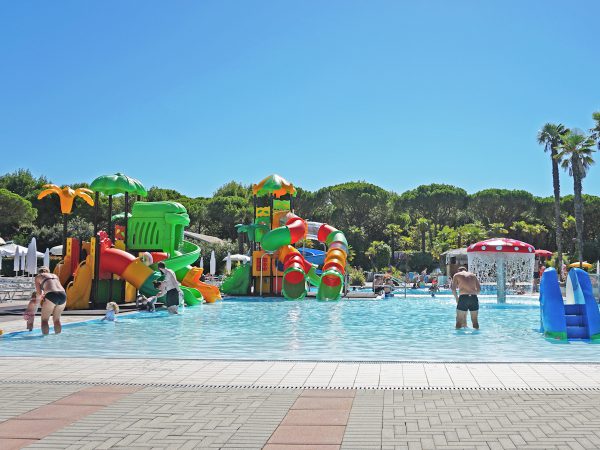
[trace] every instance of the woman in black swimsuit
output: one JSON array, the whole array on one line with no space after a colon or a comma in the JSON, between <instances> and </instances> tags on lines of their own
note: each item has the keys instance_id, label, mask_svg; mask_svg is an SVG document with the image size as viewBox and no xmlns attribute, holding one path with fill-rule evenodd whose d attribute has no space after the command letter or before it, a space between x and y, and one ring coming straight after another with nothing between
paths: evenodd
<instances>
[{"instance_id":1,"label":"woman in black swimsuit","mask_svg":"<svg viewBox=\"0 0 600 450\"><path fill-rule=\"evenodd\" d=\"M52 315L54 326L54 330L55 334L59 334L62 330L62 326L60 321L62 313L66 305L66 293L60 282L57 275L51 273L47 267L39 267L37 275L35 279L35 286L38 298L43 299L41 314L41 328L43 334L49 334L49 320Z\"/></svg>"}]
</instances>

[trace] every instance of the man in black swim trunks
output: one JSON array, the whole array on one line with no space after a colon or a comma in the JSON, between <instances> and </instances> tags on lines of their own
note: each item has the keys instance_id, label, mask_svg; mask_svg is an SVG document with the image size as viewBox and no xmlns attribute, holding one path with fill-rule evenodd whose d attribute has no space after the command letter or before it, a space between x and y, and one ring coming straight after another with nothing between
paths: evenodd
<instances>
[{"instance_id":1,"label":"man in black swim trunks","mask_svg":"<svg viewBox=\"0 0 600 450\"><path fill-rule=\"evenodd\" d=\"M167 311L171 314L178 314L178 307L180 302L179 297L180 299L181 290L175 274L171 269L166 268L166 264L162 261L158 263L158 268L164 277L164 281L163 282L166 293L166 303Z\"/></svg>"},{"instance_id":2,"label":"man in black swim trunks","mask_svg":"<svg viewBox=\"0 0 600 450\"><path fill-rule=\"evenodd\" d=\"M478 316L479 304L477 295L480 293L480 284L476 276L464 267L459 267L458 271L453 277L451 285L452 291L457 303L456 325L456 329L467 328L467 311L471 311L470 312L473 329L479 329ZM460 294L457 294L457 289Z\"/></svg>"},{"instance_id":3,"label":"man in black swim trunks","mask_svg":"<svg viewBox=\"0 0 600 450\"><path fill-rule=\"evenodd\" d=\"M43 334L49 334L49 320L52 315L54 326L54 331L56 335L62 332L61 315L66 305L66 293L57 275L51 273L47 267L42 266L38 269L38 273L35 279L35 287L39 301L43 300L41 315L41 328Z\"/></svg>"}]
</instances>

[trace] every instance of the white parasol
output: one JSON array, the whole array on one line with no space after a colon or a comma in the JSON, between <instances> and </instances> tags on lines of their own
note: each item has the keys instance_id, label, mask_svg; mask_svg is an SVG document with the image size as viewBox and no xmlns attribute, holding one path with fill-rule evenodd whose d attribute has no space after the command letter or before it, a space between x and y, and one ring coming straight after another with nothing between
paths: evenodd
<instances>
[{"instance_id":1,"label":"white parasol","mask_svg":"<svg viewBox=\"0 0 600 450\"><path fill-rule=\"evenodd\" d=\"M212 252L211 250L210 267L209 273L213 275L217 274L216 273L216 259L214 249Z\"/></svg>"},{"instance_id":2,"label":"white parasol","mask_svg":"<svg viewBox=\"0 0 600 450\"><path fill-rule=\"evenodd\" d=\"M231 271L231 262L232 264L231 255L229 251L228 253L225 259L226 259L226 272L228 275Z\"/></svg>"},{"instance_id":3,"label":"white parasol","mask_svg":"<svg viewBox=\"0 0 600 450\"><path fill-rule=\"evenodd\" d=\"M17 247L14 254L14 263L13 270L18 273L20 270L20 259L19 248Z\"/></svg>"},{"instance_id":4,"label":"white parasol","mask_svg":"<svg viewBox=\"0 0 600 450\"><path fill-rule=\"evenodd\" d=\"M226 261L228 257L230 258L232 262L236 262L247 263L251 261L251 257L246 255L241 254L237 254L229 255L229 253L227 257L222 260Z\"/></svg>"},{"instance_id":5,"label":"white parasol","mask_svg":"<svg viewBox=\"0 0 600 450\"><path fill-rule=\"evenodd\" d=\"M30 274L36 274L37 270L37 245L35 237L33 237L30 242L28 246L26 257L25 270Z\"/></svg>"}]
</instances>

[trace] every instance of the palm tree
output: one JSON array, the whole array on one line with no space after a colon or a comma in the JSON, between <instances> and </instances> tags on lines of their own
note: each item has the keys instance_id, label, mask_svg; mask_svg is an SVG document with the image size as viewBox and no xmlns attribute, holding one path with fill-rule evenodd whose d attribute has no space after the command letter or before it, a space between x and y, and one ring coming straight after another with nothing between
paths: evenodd
<instances>
[{"instance_id":1,"label":"palm tree","mask_svg":"<svg viewBox=\"0 0 600 450\"><path fill-rule=\"evenodd\" d=\"M490 223L487 228L488 239L489 238L499 237L499 236L508 234L508 230L505 228L503 223Z\"/></svg>"},{"instance_id":2,"label":"palm tree","mask_svg":"<svg viewBox=\"0 0 600 450\"><path fill-rule=\"evenodd\" d=\"M416 223L416 227L420 234L421 238L421 252L425 253L426 249L426 234L428 230L429 232L430 227L429 222L424 218L419 218Z\"/></svg>"},{"instance_id":3,"label":"palm tree","mask_svg":"<svg viewBox=\"0 0 600 450\"><path fill-rule=\"evenodd\" d=\"M91 206L94 206L94 201L90 195L92 191L86 188L81 188L73 189L67 185L62 188L53 184L45 184L43 190L39 193L37 198L41 199L47 196L54 194L58 195L60 200L61 212L63 215L63 255L66 250L67 218L72 212L73 205L75 198L80 197Z\"/></svg>"},{"instance_id":4,"label":"palm tree","mask_svg":"<svg viewBox=\"0 0 600 450\"><path fill-rule=\"evenodd\" d=\"M599 151L600 149L600 112L594 112L592 115L593 120L596 122L594 128L590 129L591 135L591 137L596 141Z\"/></svg>"},{"instance_id":5,"label":"palm tree","mask_svg":"<svg viewBox=\"0 0 600 450\"><path fill-rule=\"evenodd\" d=\"M539 144L544 145L544 151L549 152L552 160L552 171L554 195L554 208L555 230L557 251L556 268L558 273L561 273L562 263L562 223L560 207L560 189L559 166L560 161L557 157L558 149L561 144L561 136L567 131L562 124L558 124L546 123L542 129L538 133L537 139Z\"/></svg>"},{"instance_id":6,"label":"palm tree","mask_svg":"<svg viewBox=\"0 0 600 450\"><path fill-rule=\"evenodd\" d=\"M394 256L395 252L396 244L399 240L404 230L400 225L396 224L388 224L383 231L385 235L390 238L390 245L392 252L392 264L394 261Z\"/></svg>"},{"instance_id":7,"label":"palm tree","mask_svg":"<svg viewBox=\"0 0 600 450\"><path fill-rule=\"evenodd\" d=\"M562 142L559 147L560 152L556 155L556 159L561 161L561 166L573 177L574 185L574 208L576 223L578 257L581 265L583 259L583 211L582 188L582 181L585 177L590 167L594 162L592 155L595 150L596 143L593 137L584 134L580 132L573 132L569 131L561 136Z\"/></svg>"}]
</instances>

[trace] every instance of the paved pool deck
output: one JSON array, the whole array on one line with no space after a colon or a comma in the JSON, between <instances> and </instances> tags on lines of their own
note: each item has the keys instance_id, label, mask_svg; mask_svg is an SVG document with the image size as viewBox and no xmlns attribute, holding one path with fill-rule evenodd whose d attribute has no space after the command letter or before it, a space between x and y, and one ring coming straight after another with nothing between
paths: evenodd
<instances>
[{"instance_id":1,"label":"paved pool deck","mask_svg":"<svg viewBox=\"0 0 600 450\"><path fill-rule=\"evenodd\" d=\"M195 449L200 448L291 450L374 449L493 449L600 448L600 364L532 363L461 363L258 361L12 357L0 357L0 449L34 448L69 449L117 448ZM4 330L23 327L20 317L19 322L7 321L0 324Z\"/></svg>"}]
</instances>

